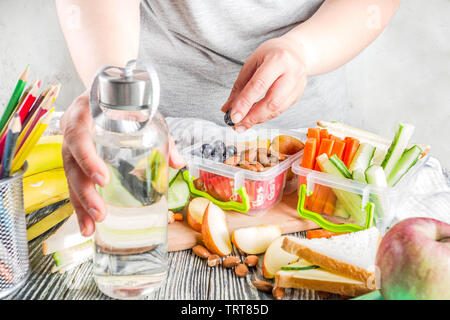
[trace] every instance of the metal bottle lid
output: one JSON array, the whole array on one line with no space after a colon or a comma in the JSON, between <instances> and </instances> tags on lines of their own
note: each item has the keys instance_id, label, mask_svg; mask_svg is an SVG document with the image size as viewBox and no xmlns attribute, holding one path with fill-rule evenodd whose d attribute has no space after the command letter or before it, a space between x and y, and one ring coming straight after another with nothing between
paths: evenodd
<instances>
[{"instance_id":1,"label":"metal bottle lid","mask_svg":"<svg viewBox=\"0 0 450 320\"><path fill-rule=\"evenodd\" d=\"M105 107L112 109L125 110L139 110L149 108L148 104L150 95L152 94L151 82L147 71L135 69L106 69L98 75L99 102Z\"/></svg>"}]
</instances>

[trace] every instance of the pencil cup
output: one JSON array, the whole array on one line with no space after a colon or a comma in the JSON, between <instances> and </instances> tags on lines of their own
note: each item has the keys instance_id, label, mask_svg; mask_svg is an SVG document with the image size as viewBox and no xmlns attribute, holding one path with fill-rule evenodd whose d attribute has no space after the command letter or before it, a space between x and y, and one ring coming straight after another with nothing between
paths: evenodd
<instances>
[{"instance_id":1,"label":"pencil cup","mask_svg":"<svg viewBox=\"0 0 450 320\"><path fill-rule=\"evenodd\" d=\"M0 299L10 294L23 285L29 274L29 269L28 248L26 230L26 223L23 200L23 174L26 170L27 164L25 163L21 170L10 177L0 180Z\"/></svg>"}]
</instances>

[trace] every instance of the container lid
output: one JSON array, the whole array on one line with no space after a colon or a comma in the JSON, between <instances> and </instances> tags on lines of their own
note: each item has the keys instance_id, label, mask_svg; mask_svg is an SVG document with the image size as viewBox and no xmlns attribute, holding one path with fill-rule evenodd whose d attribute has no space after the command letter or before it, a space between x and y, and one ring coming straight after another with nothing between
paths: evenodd
<instances>
[{"instance_id":1,"label":"container lid","mask_svg":"<svg viewBox=\"0 0 450 320\"><path fill-rule=\"evenodd\" d=\"M150 79L147 71L143 70L126 68L124 69L113 68L102 71L98 76L99 100L104 107L121 110L139 110L148 108L149 97L152 93L152 88Z\"/></svg>"}]
</instances>

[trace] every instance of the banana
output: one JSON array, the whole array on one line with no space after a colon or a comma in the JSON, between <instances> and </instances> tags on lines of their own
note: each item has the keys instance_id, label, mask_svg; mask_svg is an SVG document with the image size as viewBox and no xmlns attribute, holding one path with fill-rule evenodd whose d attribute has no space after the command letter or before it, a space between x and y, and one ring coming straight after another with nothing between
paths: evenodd
<instances>
[{"instance_id":1,"label":"banana","mask_svg":"<svg viewBox=\"0 0 450 320\"><path fill-rule=\"evenodd\" d=\"M46 136L41 138L30 153L27 158L28 168L23 177L28 177L34 174L50 170L63 167L63 162L61 150L62 149L63 135L54 135L52 136Z\"/></svg>"},{"instance_id":2,"label":"banana","mask_svg":"<svg viewBox=\"0 0 450 320\"><path fill-rule=\"evenodd\" d=\"M42 208L49 205L63 200L69 197L68 185L63 168L57 168L28 176L23 179L24 201L25 212L26 214Z\"/></svg>"}]
</instances>

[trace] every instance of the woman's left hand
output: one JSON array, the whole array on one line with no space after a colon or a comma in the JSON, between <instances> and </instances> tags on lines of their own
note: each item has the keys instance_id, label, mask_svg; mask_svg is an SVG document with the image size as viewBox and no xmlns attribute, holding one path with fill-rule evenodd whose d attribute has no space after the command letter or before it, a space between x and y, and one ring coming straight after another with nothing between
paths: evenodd
<instances>
[{"instance_id":1,"label":"woman's left hand","mask_svg":"<svg viewBox=\"0 0 450 320\"><path fill-rule=\"evenodd\" d=\"M242 132L257 124L273 119L281 114L301 98L307 82L307 71L301 48L298 44L282 37L269 40L260 45L245 63L240 72L227 101L222 108L222 112L226 112L231 108L231 119L235 125L234 129L238 132Z\"/></svg>"}]
</instances>

